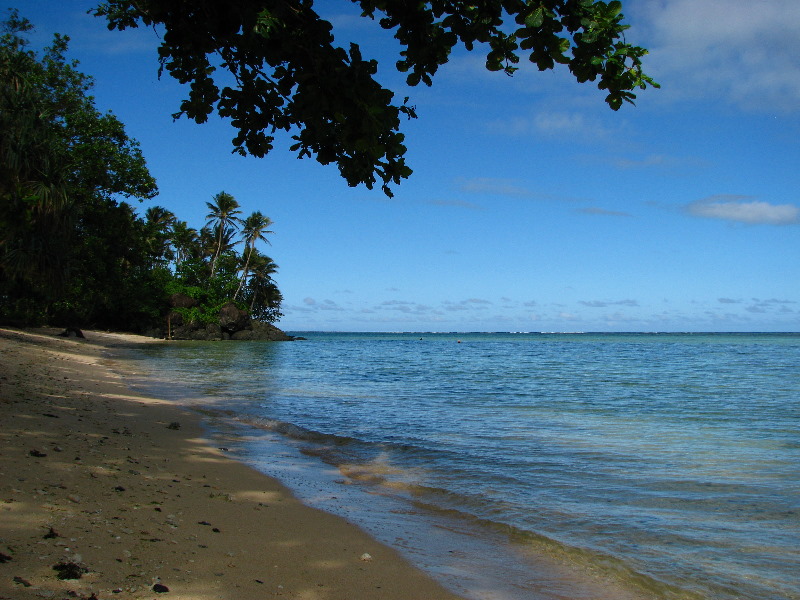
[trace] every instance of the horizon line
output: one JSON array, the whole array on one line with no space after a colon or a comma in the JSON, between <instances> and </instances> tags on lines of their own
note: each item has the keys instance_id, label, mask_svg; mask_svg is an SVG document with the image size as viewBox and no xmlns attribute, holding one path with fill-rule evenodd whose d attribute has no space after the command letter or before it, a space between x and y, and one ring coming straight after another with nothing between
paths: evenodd
<instances>
[{"instance_id":1,"label":"horizon line","mask_svg":"<svg viewBox=\"0 0 800 600\"><path fill-rule=\"evenodd\" d=\"M666 335L670 334L693 335L722 335L726 334L749 335L800 335L800 331L780 331L746 330L723 331L705 330L641 331L630 330L612 331L525 331L491 330L452 330L444 331L422 330L357 330L335 329L285 329L285 333L352 333L375 334L459 334L463 335L470 334L501 334L524 335Z\"/></svg>"}]
</instances>

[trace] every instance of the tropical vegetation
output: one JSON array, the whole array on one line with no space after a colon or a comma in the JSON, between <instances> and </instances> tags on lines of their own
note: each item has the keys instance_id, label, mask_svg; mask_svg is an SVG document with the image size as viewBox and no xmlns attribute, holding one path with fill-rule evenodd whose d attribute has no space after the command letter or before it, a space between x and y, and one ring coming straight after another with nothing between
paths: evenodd
<instances>
[{"instance_id":1,"label":"tropical vegetation","mask_svg":"<svg viewBox=\"0 0 800 600\"><path fill-rule=\"evenodd\" d=\"M135 331L161 330L176 295L192 299L191 307L177 308L186 321L213 322L221 306L232 301L259 321L273 322L280 317L281 294L272 278L278 266L257 248L271 233L272 220L257 211L242 220L240 206L233 196L221 191L208 202L207 224L197 231L163 207L150 206L141 218L130 202L154 199L158 190L137 142L126 134L123 124L110 112L102 114L89 94L93 79L77 70L77 62L66 59L69 37L56 35L51 46L39 55L28 47L32 24L12 10L3 25L0 40L0 322L20 325L51 324Z\"/></svg>"},{"instance_id":2,"label":"tropical vegetation","mask_svg":"<svg viewBox=\"0 0 800 600\"><path fill-rule=\"evenodd\" d=\"M223 190L206 203L209 211L206 225L198 231L178 220L168 211L161 209L147 221L152 235L153 260L173 276L166 288L170 295L180 294L196 300L197 305L191 308L176 308L187 320L207 323L215 320L222 306L232 301L248 311L257 320L272 323L279 319L282 296L272 277L279 267L256 247L258 242L270 243L266 235L275 233L268 229L273 221L257 210L243 220L238 216L241 212L238 201ZM237 249L242 244L241 254Z\"/></svg>"}]
</instances>

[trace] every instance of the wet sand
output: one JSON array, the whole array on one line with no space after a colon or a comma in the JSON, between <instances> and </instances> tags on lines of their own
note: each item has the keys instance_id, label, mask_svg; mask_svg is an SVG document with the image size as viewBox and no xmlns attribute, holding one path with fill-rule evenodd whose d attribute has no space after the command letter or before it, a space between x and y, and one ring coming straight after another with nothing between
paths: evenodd
<instances>
[{"instance_id":1,"label":"wet sand","mask_svg":"<svg viewBox=\"0 0 800 600\"><path fill-rule=\"evenodd\" d=\"M85 331L86 340L56 337L57 330L0 330L0 600L36 598L208 600L244 600L280 597L302 600L454 600L458 598L393 551L343 519L303 505L278 482L234 460L206 440L198 413L131 390L121 375L128 367L116 358L113 371L105 354L116 346L165 342L127 335Z\"/></svg>"}]
</instances>

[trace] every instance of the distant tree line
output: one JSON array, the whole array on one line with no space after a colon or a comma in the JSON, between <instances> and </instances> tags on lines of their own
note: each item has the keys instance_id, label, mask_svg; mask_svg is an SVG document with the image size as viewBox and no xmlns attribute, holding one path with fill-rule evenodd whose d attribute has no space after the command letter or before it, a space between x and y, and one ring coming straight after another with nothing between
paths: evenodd
<instances>
[{"instance_id":1,"label":"distant tree line","mask_svg":"<svg viewBox=\"0 0 800 600\"><path fill-rule=\"evenodd\" d=\"M12 10L2 26L0 41L0 322L19 325L52 324L140 331L161 327L170 305L169 298L177 293L195 299L193 307L182 309L185 319L211 323L220 306L232 300L258 320L273 322L280 317L281 294L272 278L278 266L256 246L266 241L272 221L258 211L241 220L239 204L231 195L221 191L208 204L207 224L198 231L162 207L150 207L141 219L127 200L151 200L158 192L137 142L126 135L123 124L111 113L99 113L90 94L92 78L77 71L77 62L65 59L69 37L57 35L41 56L27 47L32 24Z\"/></svg>"}]
</instances>

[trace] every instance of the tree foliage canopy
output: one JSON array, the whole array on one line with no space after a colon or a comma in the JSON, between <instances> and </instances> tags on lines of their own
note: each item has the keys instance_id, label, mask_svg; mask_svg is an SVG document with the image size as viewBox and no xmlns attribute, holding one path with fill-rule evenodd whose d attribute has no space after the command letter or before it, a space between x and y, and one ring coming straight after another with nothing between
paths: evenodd
<instances>
[{"instance_id":1,"label":"tree foliage canopy","mask_svg":"<svg viewBox=\"0 0 800 600\"><path fill-rule=\"evenodd\" d=\"M123 124L111 113L99 113L90 94L93 81L66 58L68 38L58 35L41 56L28 48L27 35L33 27L14 10L0 26L0 230L0 321L24 325L54 322L72 326L93 326L140 331L158 328L169 308L169 294L191 291L199 318L213 319L220 306L240 295L240 304L260 320L276 321L280 316L281 295L271 277L278 265L255 249L256 242L264 240L270 220L259 212L245 219L247 259L234 251L238 204L232 195L222 192L214 196L210 225L198 233L161 206L148 207L143 220L123 198L150 199L158 192L136 141L126 134Z\"/></svg>"},{"instance_id":2,"label":"tree foliage canopy","mask_svg":"<svg viewBox=\"0 0 800 600\"><path fill-rule=\"evenodd\" d=\"M161 68L191 89L177 112L202 124L213 111L230 120L237 133L233 139L234 151L262 157L273 149L274 135L279 130L292 132L295 143L291 148L301 157L314 157L322 164L335 163L350 186L364 184L371 189L378 180L385 194L391 195L390 186L412 174L404 159L406 149L400 127L402 117L415 118L414 107L394 100L394 94L376 82L377 62L363 57L356 43L345 49L335 45L331 24L313 11L313 0L106 0L95 9L95 14L106 18L110 29L123 29L140 25L163 26L164 33L159 52ZM479 44L487 49L486 68L513 74L523 54L542 71L563 64L579 82L592 81L608 93L605 100L614 111L636 98L634 90L657 85L643 72L641 59L648 51L625 41L621 2L613 0L479 0L472 2L445 0L351 0L361 8L363 16L378 21L381 28L392 31L402 47L396 68L407 74L408 85L431 84L433 76L458 44L471 51Z\"/></svg>"},{"instance_id":3,"label":"tree foliage canopy","mask_svg":"<svg viewBox=\"0 0 800 600\"><path fill-rule=\"evenodd\" d=\"M90 286L91 281L107 287L119 286L118 254L106 252L112 247L125 251L131 214L127 207L119 206L114 197L152 198L156 192L155 182L148 171L137 142L127 136L123 126L112 113L99 113L89 93L93 80L76 69L76 63L66 60L68 37L57 35L41 56L28 48L27 36L33 26L13 11L3 23L0 44L0 279L0 292L6 305L20 298L50 306L57 295L68 305L68 297L79 292L92 295L98 303L108 290ZM93 256L85 254L94 247ZM101 271L107 276L98 280Z\"/></svg>"}]
</instances>

